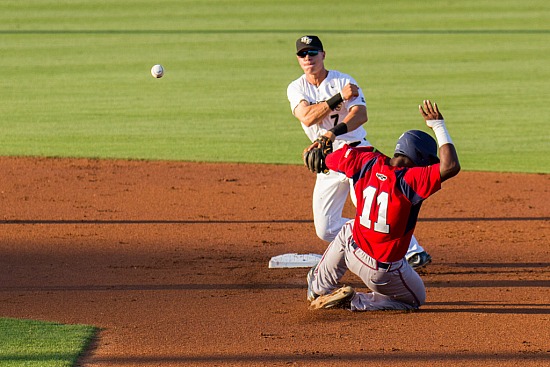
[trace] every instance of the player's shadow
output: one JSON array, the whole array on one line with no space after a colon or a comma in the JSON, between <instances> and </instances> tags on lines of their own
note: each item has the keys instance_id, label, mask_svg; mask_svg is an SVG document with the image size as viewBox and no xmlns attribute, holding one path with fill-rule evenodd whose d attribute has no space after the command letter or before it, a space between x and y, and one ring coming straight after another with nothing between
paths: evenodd
<instances>
[{"instance_id":1,"label":"player's shadow","mask_svg":"<svg viewBox=\"0 0 550 367\"><path fill-rule=\"evenodd\" d=\"M550 315L550 305L544 304L533 304L506 303L495 301L460 301L438 302L428 302L416 312L429 313L469 313L492 314L512 314L535 315Z\"/></svg>"},{"instance_id":2,"label":"player's shadow","mask_svg":"<svg viewBox=\"0 0 550 367\"><path fill-rule=\"evenodd\" d=\"M489 275L493 278L500 276L498 275L514 274L531 275L536 273L540 275L541 269L544 271L550 268L550 263L546 262L526 263L490 263L468 262L464 262L460 263L438 263L425 269L420 269L418 272L422 275L430 275L436 277L450 275L462 275L466 276L477 275Z\"/></svg>"},{"instance_id":3,"label":"player's shadow","mask_svg":"<svg viewBox=\"0 0 550 367\"><path fill-rule=\"evenodd\" d=\"M541 279L541 280L536 279L508 280L459 280L449 281L445 280L437 281L424 281L425 286L429 288L486 288L506 288L529 287L550 287L550 280Z\"/></svg>"}]
</instances>

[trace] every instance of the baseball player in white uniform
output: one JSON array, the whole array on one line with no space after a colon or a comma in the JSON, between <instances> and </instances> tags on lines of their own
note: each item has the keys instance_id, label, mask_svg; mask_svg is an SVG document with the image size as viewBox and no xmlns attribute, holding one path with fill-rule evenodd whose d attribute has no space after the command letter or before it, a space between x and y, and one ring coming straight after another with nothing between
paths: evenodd
<instances>
[{"instance_id":1,"label":"baseball player in white uniform","mask_svg":"<svg viewBox=\"0 0 550 367\"><path fill-rule=\"evenodd\" d=\"M332 131L337 125L346 127L346 131L335 131L336 138L333 143L333 149L337 150L345 144L352 146L370 146L366 132L362 125L368 120L365 97L357 82L350 76L335 70L327 70L324 65L325 53L321 40L315 35L300 37L296 42L297 60L304 73L301 77L290 83L287 89L287 95L293 115L299 120L305 133L312 142L328 131ZM318 173L313 194L313 206L314 224L318 237L327 242L332 242L343 226L349 219L342 216L343 209L348 196L351 195L352 202L357 205L351 180L341 173L329 170L329 173ZM416 269L431 263L431 257L419 244L413 235L405 258Z\"/></svg>"}]
</instances>

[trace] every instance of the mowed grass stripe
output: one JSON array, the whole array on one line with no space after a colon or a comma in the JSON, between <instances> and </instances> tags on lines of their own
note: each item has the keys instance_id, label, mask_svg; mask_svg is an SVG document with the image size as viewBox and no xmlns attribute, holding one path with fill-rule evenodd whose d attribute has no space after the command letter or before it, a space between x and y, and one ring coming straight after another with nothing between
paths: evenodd
<instances>
[{"instance_id":1,"label":"mowed grass stripe","mask_svg":"<svg viewBox=\"0 0 550 367\"><path fill-rule=\"evenodd\" d=\"M2 109L0 155L23 155L300 164L300 154L307 141L286 100L286 85L301 74L294 55L294 39L305 33L319 33L327 49L327 66L352 74L364 89L369 105L368 139L389 154L397 137L405 129L423 127L416 108L424 97L439 101L465 169L528 172L548 172L550 163L546 122L550 50L547 24L548 6L540 0L526 8L511 1L468 2L443 6L437 2L420 5L403 1L390 4L344 3L329 15L321 9L331 4L322 2L313 10L289 1L274 5L266 1L160 2L152 9L147 1L83 2L28 1L24 3L9 1L0 6L3 57L0 66L7 71L0 95ZM165 65L166 76L154 81L148 70L156 62ZM543 162L528 159L536 151ZM300 17L307 10L312 17Z\"/></svg>"}]
</instances>

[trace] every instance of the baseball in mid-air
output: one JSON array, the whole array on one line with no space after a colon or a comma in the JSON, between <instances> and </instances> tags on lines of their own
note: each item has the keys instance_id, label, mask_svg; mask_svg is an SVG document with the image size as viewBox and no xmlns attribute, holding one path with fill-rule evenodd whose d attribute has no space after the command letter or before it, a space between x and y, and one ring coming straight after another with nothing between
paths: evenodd
<instances>
[{"instance_id":1,"label":"baseball in mid-air","mask_svg":"<svg viewBox=\"0 0 550 367\"><path fill-rule=\"evenodd\" d=\"M164 68L159 64L155 64L151 69L151 73L153 77L157 78L161 78L164 74Z\"/></svg>"}]
</instances>

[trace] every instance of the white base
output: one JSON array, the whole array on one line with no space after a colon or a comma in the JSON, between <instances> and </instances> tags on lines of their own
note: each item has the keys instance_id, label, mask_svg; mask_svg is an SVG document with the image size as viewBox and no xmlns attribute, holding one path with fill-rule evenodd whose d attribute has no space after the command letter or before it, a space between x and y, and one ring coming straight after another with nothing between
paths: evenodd
<instances>
[{"instance_id":1,"label":"white base","mask_svg":"<svg viewBox=\"0 0 550 367\"><path fill-rule=\"evenodd\" d=\"M292 268L313 267L319 262L323 255L315 254L306 254L288 253L272 257L269 262L269 268Z\"/></svg>"}]
</instances>

